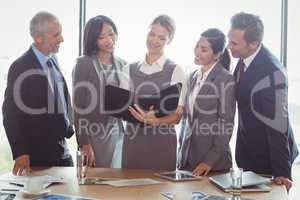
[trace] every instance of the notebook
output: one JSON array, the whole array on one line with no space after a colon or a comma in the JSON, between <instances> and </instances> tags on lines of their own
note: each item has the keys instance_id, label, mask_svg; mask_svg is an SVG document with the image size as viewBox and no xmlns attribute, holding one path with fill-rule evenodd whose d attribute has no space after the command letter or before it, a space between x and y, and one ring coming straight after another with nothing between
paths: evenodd
<instances>
[{"instance_id":1,"label":"notebook","mask_svg":"<svg viewBox=\"0 0 300 200\"><path fill-rule=\"evenodd\" d=\"M139 106L144 110L149 110L150 106L154 106L154 109L157 117L162 117L170 114L176 111L178 105L182 84L178 83L165 88L154 94L141 96L137 98L134 92L117 87L116 86L108 85L105 88L105 94L104 101L105 112L109 115L119 118L129 122L135 123L139 123L131 114L128 109L129 106L133 106L135 103Z\"/></svg>"}]
</instances>

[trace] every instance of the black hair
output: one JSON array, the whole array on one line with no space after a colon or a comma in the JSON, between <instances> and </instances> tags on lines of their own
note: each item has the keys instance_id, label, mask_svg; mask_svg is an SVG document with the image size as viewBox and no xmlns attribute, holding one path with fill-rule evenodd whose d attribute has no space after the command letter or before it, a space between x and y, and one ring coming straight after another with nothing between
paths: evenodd
<instances>
[{"instance_id":1,"label":"black hair","mask_svg":"<svg viewBox=\"0 0 300 200\"><path fill-rule=\"evenodd\" d=\"M210 28L202 33L201 36L206 38L208 42L209 42L214 54L216 54L221 53L220 60L221 63L225 69L229 70L231 61L229 53L227 49L225 49L226 38L224 33L220 30L215 28Z\"/></svg>"},{"instance_id":2,"label":"black hair","mask_svg":"<svg viewBox=\"0 0 300 200\"><path fill-rule=\"evenodd\" d=\"M98 38L101 33L103 26L104 22L105 23L111 26L116 35L118 35L117 29L114 23L109 17L103 15L99 15L95 17L94 17L89 20L85 26L84 35L84 42L83 40L84 45L83 54L86 55L90 56L96 54L99 50L97 43Z\"/></svg>"}]
</instances>

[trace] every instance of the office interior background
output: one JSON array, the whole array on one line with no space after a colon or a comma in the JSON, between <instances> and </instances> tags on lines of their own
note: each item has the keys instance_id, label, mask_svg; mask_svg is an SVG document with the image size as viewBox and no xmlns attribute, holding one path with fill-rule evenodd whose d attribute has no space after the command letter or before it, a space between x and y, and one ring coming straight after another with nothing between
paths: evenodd
<instances>
[{"instance_id":1,"label":"office interior background","mask_svg":"<svg viewBox=\"0 0 300 200\"><path fill-rule=\"evenodd\" d=\"M241 11L250 12L261 16L265 26L264 44L279 58L286 63L289 79L289 105L290 117L298 146L300 143L300 95L299 91L300 85L299 49L300 45L300 13L297 6L297 0L268 0L264 1L252 0L245 0L241 1L233 0L222 1L214 0L207 1L199 0L153 0L149 1L131 0L124 1L120 0L103 1L95 0L62 0L29 0L23 1L11 0L1 2L0 11L0 23L1 27L0 36L0 104L2 105L6 83L7 74L10 64L18 57L29 48L32 42L29 32L29 23L34 14L42 10L51 12L57 15L62 25L64 41L61 45L58 57L62 71L67 81L69 89L71 90L72 71L76 59L80 53L80 16L86 15L86 21L91 17L101 14L111 17L116 24L119 32L116 54L130 62L142 59L146 51L146 36L151 20L159 14L167 14L174 18L177 28L173 42L167 48L167 55L182 66L187 74L196 68L193 63L194 54L193 49L201 33L208 28L215 27L227 33L229 29L231 15ZM10 170L13 163L9 146L2 123L2 109L0 119L0 174ZM76 141L74 137L68 141L72 154L76 149ZM234 152L235 136L231 140L232 151ZM295 165L300 168L300 162L296 160ZM287 34L287 41L283 36L283 32ZM285 16L288 23L282 23ZM285 55L284 53L285 47L288 48ZM287 25L285 32L282 28ZM84 1L87 6L82 6ZM288 5L285 10L284 5Z\"/></svg>"}]
</instances>

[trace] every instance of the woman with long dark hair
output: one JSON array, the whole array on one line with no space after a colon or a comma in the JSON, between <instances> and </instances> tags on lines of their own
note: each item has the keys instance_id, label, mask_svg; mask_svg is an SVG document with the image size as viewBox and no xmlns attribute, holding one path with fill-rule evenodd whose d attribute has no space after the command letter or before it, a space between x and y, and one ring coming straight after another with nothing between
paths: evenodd
<instances>
[{"instance_id":1,"label":"woman with long dark hair","mask_svg":"<svg viewBox=\"0 0 300 200\"><path fill-rule=\"evenodd\" d=\"M191 171L198 176L207 174L211 171L226 170L232 166L231 153L229 143L232 133L235 113L234 78L229 72L230 58L228 51L225 47L226 37L219 29L209 29L202 33L194 49L195 58L194 63L200 67L192 73L187 81L187 92L180 135L179 168Z\"/></svg>"},{"instance_id":2,"label":"woman with long dark hair","mask_svg":"<svg viewBox=\"0 0 300 200\"><path fill-rule=\"evenodd\" d=\"M120 86L120 73L126 62L122 59L114 55L114 51L118 34L117 29L113 21L106 16L100 15L90 19L85 26L84 37L84 55L78 58L74 69L73 86L74 121L77 139L80 148L88 155L89 165L99 167L120 167L121 163L121 151L123 132L124 128L120 119L115 118L108 116L105 112L103 103L104 91L105 85L109 85Z\"/></svg>"}]
</instances>

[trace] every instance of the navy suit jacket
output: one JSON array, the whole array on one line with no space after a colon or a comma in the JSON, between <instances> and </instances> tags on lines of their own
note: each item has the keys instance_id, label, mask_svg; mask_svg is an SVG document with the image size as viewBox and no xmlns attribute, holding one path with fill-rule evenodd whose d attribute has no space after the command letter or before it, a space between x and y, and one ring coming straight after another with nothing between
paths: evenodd
<instances>
[{"instance_id":1,"label":"navy suit jacket","mask_svg":"<svg viewBox=\"0 0 300 200\"><path fill-rule=\"evenodd\" d=\"M291 178L291 168L294 160L298 154L298 150L294 138L288 115L288 83L286 74L284 68L278 60L262 45L261 49L245 72L241 80L236 83L236 97L238 106L239 118L236 148L236 159L238 166L244 168L244 170L251 170L258 173L271 174L276 177L281 176ZM237 77L239 69L235 69L234 76Z\"/></svg>"},{"instance_id":2,"label":"navy suit jacket","mask_svg":"<svg viewBox=\"0 0 300 200\"><path fill-rule=\"evenodd\" d=\"M62 158L66 149L65 137L70 138L74 132L71 125L67 125L63 113L52 112L53 108L54 96L52 91L49 86L48 81L36 56L31 48L14 62L9 69L7 83L2 111L3 111L3 122L14 159L21 155L26 154L30 154L30 161L31 165L40 166L49 166L56 165L58 161ZM65 80L63 80L65 97L68 108L70 114L70 99L69 94ZM30 111L29 109L35 109Z\"/></svg>"}]
</instances>

